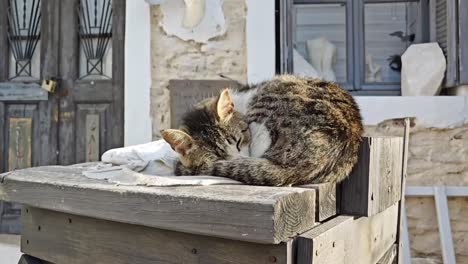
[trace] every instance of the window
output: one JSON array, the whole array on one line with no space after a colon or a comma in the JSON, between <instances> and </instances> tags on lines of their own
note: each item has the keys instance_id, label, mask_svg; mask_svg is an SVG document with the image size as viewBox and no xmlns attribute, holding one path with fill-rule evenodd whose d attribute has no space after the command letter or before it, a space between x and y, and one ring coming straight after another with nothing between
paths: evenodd
<instances>
[{"instance_id":1,"label":"window","mask_svg":"<svg viewBox=\"0 0 468 264\"><path fill-rule=\"evenodd\" d=\"M79 65L80 75L80 79L108 79L112 78L112 17L113 11L112 4L112 0L79 0L78 13L79 19L78 23L80 43L80 61Z\"/></svg>"},{"instance_id":2,"label":"window","mask_svg":"<svg viewBox=\"0 0 468 264\"><path fill-rule=\"evenodd\" d=\"M400 94L401 56L409 45L416 43L427 42L429 38L429 15L428 0L299 0L277 1L279 12L279 28L277 41L281 50L278 54L279 64L277 68L279 72L296 74L317 77L340 83L342 87L358 94Z\"/></svg>"},{"instance_id":3,"label":"window","mask_svg":"<svg viewBox=\"0 0 468 264\"><path fill-rule=\"evenodd\" d=\"M10 50L9 77L10 80L19 81L32 81L40 78L40 43L41 21L41 1L13 0L9 0L7 6L8 38Z\"/></svg>"}]
</instances>

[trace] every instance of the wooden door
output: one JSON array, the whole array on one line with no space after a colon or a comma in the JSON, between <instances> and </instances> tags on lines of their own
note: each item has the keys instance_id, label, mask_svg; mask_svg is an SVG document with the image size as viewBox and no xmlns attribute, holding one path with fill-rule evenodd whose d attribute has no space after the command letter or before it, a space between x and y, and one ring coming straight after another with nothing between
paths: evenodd
<instances>
[{"instance_id":1,"label":"wooden door","mask_svg":"<svg viewBox=\"0 0 468 264\"><path fill-rule=\"evenodd\" d=\"M58 164L65 165L89 161L98 161L103 151L123 145L124 26L125 8L125 0L0 0L0 172L34 166ZM0 201L0 233L18 233L20 228L19 223L20 206ZM40 87L44 80L55 80L57 84L56 92L50 93Z\"/></svg>"},{"instance_id":2,"label":"wooden door","mask_svg":"<svg viewBox=\"0 0 468 264\"><path fill-rule=\"evenodd\" d=\"M58 97L40 88L41 80L54 78L58 72L57 57L59 49L53 49L57 44L58 36L54 28L54 16L47 16L54 12L57 0L39 1L24 1L2 0L0 4L0 172L35 166L57 164L57 131L58 125L54 115L58 110ZM18 217L20 213L20 206L15 204L0 202L0 233L19 233Z\"/></svg>"},{"instance_id":3,"label":"wooden door","mask_svg":"<svg viewBox=\"0 0 468 264\"><path fill-rule=\"evenodd\" d=\"M97 161L105 150L123 145L123 133L124 59L125 0L67 0L61 2L60 15L60 69L61 75L60 92L59 157L59 164L64 165L92 161Z\"/></svg>"}]
</instances>

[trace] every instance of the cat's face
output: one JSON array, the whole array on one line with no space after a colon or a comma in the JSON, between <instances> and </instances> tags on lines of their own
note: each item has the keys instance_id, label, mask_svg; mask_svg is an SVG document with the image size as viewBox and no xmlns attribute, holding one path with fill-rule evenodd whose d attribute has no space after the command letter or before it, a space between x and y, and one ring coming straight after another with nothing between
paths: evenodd
<instances>
[{"instance_id":1,"label":"cat's face","mask_svg":"<svg viewBox=\"0 0 468 264\"><path fill-rule=\"evenodd\" d=\"M218 97L205 100L195 105L193 110L187 112L183 119L183 125L181 129L170 129L161 131L163 137L179 155L179 162L176 169L176 174L181 175L197 175L209 173L211 166L215 161L232 159L249 155L249 146L251 138L248 124L245 120L243 115L236 111L230 95L229 90L225 89Z\"/></svg>"}]
</instances>

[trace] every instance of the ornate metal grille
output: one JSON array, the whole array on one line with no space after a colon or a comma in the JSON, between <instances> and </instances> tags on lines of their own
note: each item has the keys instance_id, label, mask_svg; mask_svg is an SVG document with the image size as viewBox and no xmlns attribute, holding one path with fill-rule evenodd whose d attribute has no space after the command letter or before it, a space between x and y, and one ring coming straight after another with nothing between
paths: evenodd
<instances>
[{"instance_id":1,"label":"ornate metal grille","mask_svg":"<svg viewBox=\"0 0 468 264\"><path fill-rule=\"evenodd\" d=\"M112 15L113 11L112 6L112 0L80 0L78 8L80 45L85 57L86 69L84 74L79 78L84 78L88 76L95 75L108 77L103 70L103 61L108 51L110 41L112 37Z\"/></svg>"},{"instance_id":2,"label":"ornate metal grille","mask_svg":"<svg viewBox=\"0 0 468 264\"><path fill-rule=\"evenodd\" d=\"M10 46L10 50L14 59L14 70L11 79L14 79L20 77L32 77L31 63L37 46L40 39L40 32L41 12L40 8L41 2L40 0L8 0L8 10L7 14L8 18L8 38Z\"/></svg>"}]
</instances>

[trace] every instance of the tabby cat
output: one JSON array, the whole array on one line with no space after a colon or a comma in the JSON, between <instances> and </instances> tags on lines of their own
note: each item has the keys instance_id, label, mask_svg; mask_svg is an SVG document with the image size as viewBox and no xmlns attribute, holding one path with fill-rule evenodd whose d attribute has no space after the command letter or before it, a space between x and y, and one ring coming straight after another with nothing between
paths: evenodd
<instances>
[{"instance_id":1,"label":"tabby cat","mask_svg":"<svg viewBox=\"0 0 468 264\"><path fill-rule=\"evenodd\" d=\"M280 186L327 182L339 182L345 179L350 173L357 160L358 149L362 138L363 129L359 109L353 98L336 84L320 80L284 75L279 75L268 81L238 90L224 89L218 97L202 101L184 115L181 129L170 129L161 131L163 137L179 155L180 159L175 170L176 175L213 175L227 177L254 185Z\"/></svg>"}]
</instances>

